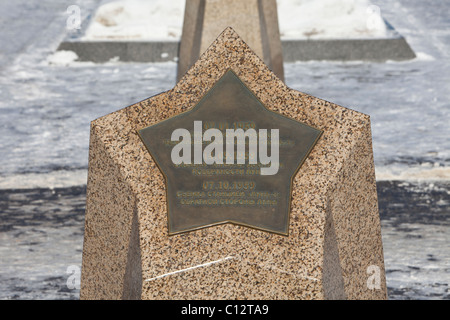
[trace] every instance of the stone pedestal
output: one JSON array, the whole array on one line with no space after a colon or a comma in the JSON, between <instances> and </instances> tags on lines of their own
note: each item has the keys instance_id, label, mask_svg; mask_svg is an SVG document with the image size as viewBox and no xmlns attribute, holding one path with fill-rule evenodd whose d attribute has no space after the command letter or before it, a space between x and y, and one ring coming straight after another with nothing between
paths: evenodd
<instances>
[{"instance_id":1,"label":"stone pedestal","mask_svg":"<svg viewBox=\"0 0 450 320\"><path fill-rule=\"evenodd\" d=\"M284 82L283 56L279 30L276 0L186 0L183 28L179 52L177 79L178 81L225 28L232 27L250 47L280 79Z\"/></svg>"},{"instance_id":2,"label":"stone pedestal","mask_svg":"<svg viewBox=\"0 0 450 320\"><path fill-rule=\"evenodd\" d=\"M91 128L85 235L83 253L81 284L81 299L386 299L386 288L383 254L372 148L370 120L368 116L289 88L267 67L233 29L227 28L213 43L173 89L92 121ZM322 135L292 180L292 192L287 236L234 224L225 223L169 236L165 178L138 135L137 131L192 109L228 70L232 70L258 99L270 110L323 131Z\"/></svg>"}]
</instances>

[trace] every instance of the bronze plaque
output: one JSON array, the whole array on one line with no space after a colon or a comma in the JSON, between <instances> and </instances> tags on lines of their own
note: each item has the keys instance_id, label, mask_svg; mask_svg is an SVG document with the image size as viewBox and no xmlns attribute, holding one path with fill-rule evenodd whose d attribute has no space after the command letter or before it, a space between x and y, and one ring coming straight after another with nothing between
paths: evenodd
<instances>
[{"instance_id":1,"label":"bronze plaque","mask_svg":"<svg viewBox=\"0 0 450 320\"><path fill-rule=\"evenodd\" d=\"M163 174L166 181L169 235L181 233L224 223L232 223L288 236L292 179L320 137L322 131L281 115L266 108L238 77L235 73L229 70L192 109L149 127L139 130L140 137Z\"/></svg>"}]
</instances>

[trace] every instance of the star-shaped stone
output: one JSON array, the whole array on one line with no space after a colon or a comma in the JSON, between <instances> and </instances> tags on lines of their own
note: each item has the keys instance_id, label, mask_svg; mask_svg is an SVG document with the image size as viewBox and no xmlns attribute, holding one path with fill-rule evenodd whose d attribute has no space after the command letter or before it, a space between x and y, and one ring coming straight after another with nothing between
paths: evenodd
<instances>
[{"instance_id":1,"label":"star-shaped stone","mask_svg":"<svg viewBox=\"0 0 450 320\"><path fill-rule=\"evenodd\" d=\"M230 68L197 104L194 108L146 128L139 130L139 135L166 179L169 235L171 235L225 223L232 223L284 235L288 233L292 180L321 135L321 131L267 109ZM243 134L244 140L239 140L239 134ZM239 142L245 142L240 150Z\"/></svg>"}]
</instances>

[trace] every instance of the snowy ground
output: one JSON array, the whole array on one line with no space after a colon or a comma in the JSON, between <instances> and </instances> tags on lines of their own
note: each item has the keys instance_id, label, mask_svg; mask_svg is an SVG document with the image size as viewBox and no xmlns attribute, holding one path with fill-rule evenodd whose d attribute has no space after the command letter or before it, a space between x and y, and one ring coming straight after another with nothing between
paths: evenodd
<instances>
[{"instance_id":1,"label":"snowy ground","mask_svg":"<svg viewBox=\"0 0 450 320\"><path fill-rule=\"evenodd\" d=\"M386 37L388 33L386 26L381 17L379 8L367 0L345 0L341 1L329 0L277 0L280 32L281 39L296 39L351 38ZM114 39L119 40L179 40L181 36L185 4L185 0L103 0L96 12L84 36L84 40Z\"/></svg>"},{"instance_id":2,"label":"snowy ground","mask_svg":"<svg viewBox=\"0 0 450 320\"><path fill-rule=\"evenodd\" d=\"M2 224L0 228L0 299L68 299L77 297L78 292L66 286L66 267L80 265L82 244L84 187L86 177L90 121L170 88L175 84L176 63L147 64L112 62L101 64L71 62L70 56L66 62L51 55L66 35L67 6L79 5L83 17L94 13L98 0L71 0L13 1L1 0L0 5L0 28L0 147L0 211ZM314 62L285 64L285 81L290 87L371 115L376 170L379 183L380 210L390 299L449 299L450 271L450 222L450 34L449 1L401 0L371 2L380 8L382 14L406 39L419 57L411 61L380 63L352 62Z\"/></svg>"}]
</instances>

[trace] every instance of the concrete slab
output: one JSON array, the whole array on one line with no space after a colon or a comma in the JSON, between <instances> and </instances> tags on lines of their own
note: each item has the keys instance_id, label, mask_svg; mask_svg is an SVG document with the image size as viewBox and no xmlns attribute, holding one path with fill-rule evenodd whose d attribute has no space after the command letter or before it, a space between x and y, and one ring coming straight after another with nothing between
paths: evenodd
<instances>
[{"instance_id":1,"label":"concrete slab","mask_svg":"<svg viewBox=\"0 0 450 320\"><path fill-rule=\"evenodd\" d=\"M284 62L319 60L352 61L356 60L369 61L385 61L389 60L398 61L412 59L416 56L404 37L400 34L386 21L387 26L389 30L387 38L336 39L323 39L313 40L301 39L293 40L281 39ZM76 34L69 35L59 46L57 50L68 50L77 53L79 61L89 61L100 63L115 59L126 62L155 62L178 61L180 49L180 41L158 41L106 40L92 41L82 40L86 29L82 29ZM82 25L87 26L90 21L84 21Z\"/></svg>"}]
</instances>

